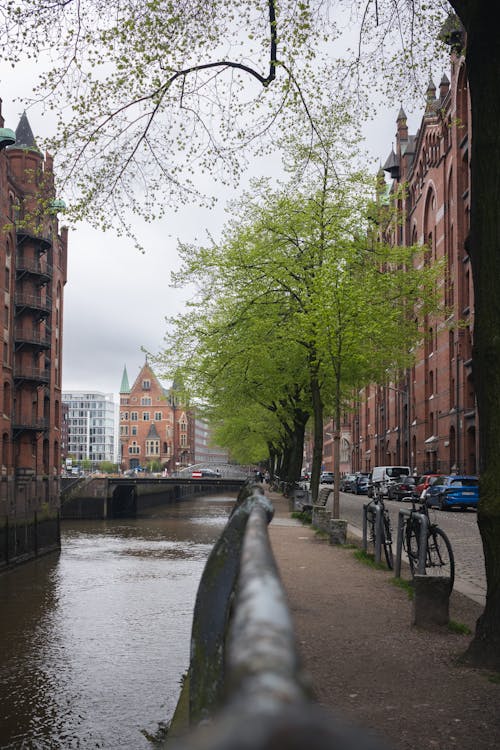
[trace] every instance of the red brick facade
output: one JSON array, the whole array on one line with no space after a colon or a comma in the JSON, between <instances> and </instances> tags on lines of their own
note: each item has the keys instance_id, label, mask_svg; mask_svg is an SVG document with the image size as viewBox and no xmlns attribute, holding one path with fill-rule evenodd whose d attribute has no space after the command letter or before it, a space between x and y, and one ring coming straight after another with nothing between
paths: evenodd
<instances>
[{"instance_id":1,"label":"red brick facade","mask_svg":"<svg viewBox=\"0 0 500 750\"><path fill-rule=\"evenodd\" d=\"M472 342L474 319L472 276L466 241L469 228L470 195L469 190L470 113L466 72L463 59L451 58L451 83L444 75L437 93L434 84L429 84L426 109L416 136L409 135L405 114L401 109L397 121L396 144L384 167L392 179L389 199L397 205L401 221L388 229L386 238L396 245L427 244L430 250L427 262L444 261L444 271L440 289L448 314L426 321L426 337L416 354L415 366L390 386L372 386L360 391L358 404L352 419L352 469L368 470L377 465L408 464L419 473L430 471L475 473L477 469L477 415L471 371Z\"/></svg>"},{"instance_id":2,"label":"red brick facade","mask_svg":"<svg viewBox=\"0 0 500 750\"><path fill-rule=\"evenodd\" d=\"M160 383L147 361L142 368L131 388L128 384L128 377L125 369L120 390L120 427L121 467L124 471L139 467L144 468L154 463L171 473L194 462L194 424L191 412L179 404L173 390L166 390Z\"/></svg>"},{"instance_id":3,"label":"red brick facade","mask_svg":"<svg viewBox=\"0 0 500 750\"><path fill-rule=\"evenodd\" d=\"M4 144L0 154L0 260L2 272L3 303L0 310L2 325L0 437L1 472L0 491L0 517L9 519L9 527L12 531L6 551L9 560L33 553L32 532L23 530L38 524L41 518L54 517L59 506L59 481L61 462L61 390L63 294L67 271L67 229L59 231L57 213L63 205L55 199L52 158L48 154L44 157L37 147L28 121L24 113L15 134L15 144ZM0 111L0 128L5 126Z\"/></svg>"}]
</instances>

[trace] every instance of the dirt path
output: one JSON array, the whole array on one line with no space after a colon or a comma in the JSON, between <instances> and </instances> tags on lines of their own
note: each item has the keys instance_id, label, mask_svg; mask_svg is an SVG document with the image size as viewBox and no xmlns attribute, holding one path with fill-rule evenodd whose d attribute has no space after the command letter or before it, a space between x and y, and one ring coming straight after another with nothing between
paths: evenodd
<instances>
[{"instance_id":1,"label":"dirt path","mask_svg":"<svg viewBox=\"0 0 500 750\"><path fill-rule=\"evenodd\" d=\"M347 718L383 735L392 747L401 750L421 748L437 750L491 750L500 748L500 684L491 682L489 673L460 665L457 660L466 649L470 636L453 633L449 629L421 630L412 625L412 603L405 591L391 584L392 573L370 567L355 559L353 550L331 546L311 529L291 520L287 502L277 495L270 495L277 511L269 529L272 547L289 600L304 664L310 676L319 702L339 712ZM479 605L462 595L453 593L450 602L450 618L472 629L481 610Z\"/></svg>"}]
</instances>

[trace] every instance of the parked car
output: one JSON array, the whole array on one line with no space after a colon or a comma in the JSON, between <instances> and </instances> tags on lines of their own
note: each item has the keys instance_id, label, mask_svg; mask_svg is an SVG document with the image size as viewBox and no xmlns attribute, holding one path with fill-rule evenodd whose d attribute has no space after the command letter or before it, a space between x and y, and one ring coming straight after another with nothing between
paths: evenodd
<instances>
[{"instance_id":1,"label":"parked car","mask_svg":"<svg viewBox=\"0 0 500 750\"><path fill-rule=\"evenodd\" d=\"M368 494L369 484L369 474L365 473L360 473L356 475L356 480L353 492L358 495L359 494Z\"/></svg>"},{"instance_id":2,"label":"parked car","mask_svg":"<svg viewBox=\"0 0 500 750\"><path fill-rule=\"evenodd\" d=\"M339 486L339 490L345 492L353 492L356 480L356 474L346 474L340 481Z\"/></svg>"},{"instance_id":3,"label":"parked car","mask_svg":"<svg viewBox=\"0 0 500 750\"><path fill-rule=\"evenodd\" d=\"M476 508L479 500L479 482L478 477L467 475L450 475L448 476L439 476L433 484L427 490L425 499L428 506L433 507L437 506L441 511L451 507L472 508Z\"/></svg>"},{"instance_id":4,"label":"parked car","mask_svg":"<svg viewBox=\"0 0 500 750\"><path fill-rule=\"evenodd\" d=\"M220 474L214 470L208 469L202 469L198 470L194 470L192 473L192 478L219 478Z\"/></svg>"},{"instance_id":5,"label":"parked car","mask_svg":"<svg viewBox=\"0 0 500 750\"><path fill-rule=\"evenodd\" d=\"M334 484L334 473L332 472L322 472L321 476L320 477L320 484Z\"/></svg>"},{"instance_id":6,"label":"parked car","mask_svg":"<svg viewBox=\"0 0 500 750\"><path fill-rule=\"evenodd\" d=\"M388 485L387 490L387 494L388 500L402 500L406 497L417 497L416 490L416 481L414 477L402 475Z\"/></svg>"},{"instance_id":7,"label":"parked car","mask_svg":"<svg viewBox=\"0 0 500 750\"><path fill-rule=\"evenodd\" d=\"M423 492L426 492L431 485L435 483L436 479L437 479L442 475L436 474L426 474L419 477L416 482L416 490L420 498Z\"/></svg>"},{"instance_id":8,"label":"parked car","mask_svg":"<svg viewBox=\"0 0 500 750\"><path fill-rule=\"evenodd\" d=\"M411 471L409 466L394 466L377 466L372 469L372 483L373 487L372 492L374 497L388 497L388 486L394 482L402 476L410 476Z\"/></svg>"}]
</instances>

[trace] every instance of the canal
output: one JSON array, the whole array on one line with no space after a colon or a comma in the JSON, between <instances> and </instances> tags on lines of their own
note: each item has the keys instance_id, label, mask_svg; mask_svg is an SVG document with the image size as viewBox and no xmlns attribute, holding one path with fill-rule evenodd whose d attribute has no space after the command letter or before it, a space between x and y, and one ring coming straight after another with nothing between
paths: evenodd
<instances>
[{"instance_id":1,"label":"canal","mask_svg":"<svg viewBox=\"0 0 500 750\"><path fill-rule=\"evenodd\" d=\"M188 664L192 614L196 592L206 558L225 523L236 498L224 496L201 496L156 510L148 519L62 523L61 552L0 575L0 749L6 750L94 748L138 750L155 747L151 741L172 716L180 690L180 684Z\"/></svg>"}]
</instances>

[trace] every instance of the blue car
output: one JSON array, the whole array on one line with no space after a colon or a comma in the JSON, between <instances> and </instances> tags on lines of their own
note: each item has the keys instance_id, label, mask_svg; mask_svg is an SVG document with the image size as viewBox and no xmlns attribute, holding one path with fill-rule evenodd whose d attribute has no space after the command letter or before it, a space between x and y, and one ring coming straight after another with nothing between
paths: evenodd
<instances>
[{"instance_id":1,"label":"blue car","mask_svg":"<svg viewBox=\"0 0 500 750\"><path fill-rule=\"evenodd\" d=\"M426 504L431 507L437 506L441 511L451 507L472 508L477 508L479 497L479 481L477 476L454 475L437 477L434 483L427 489L425 497Z\"/></svg>"}]
</instances>

